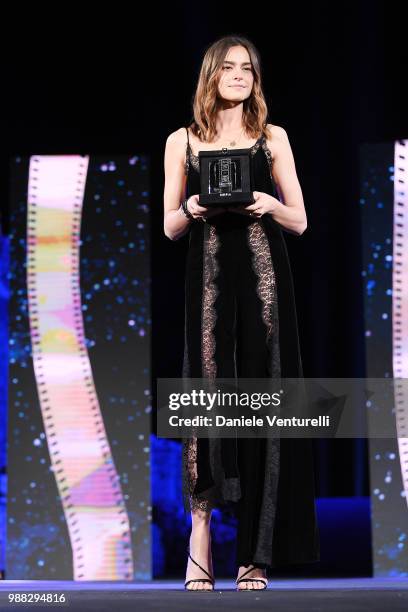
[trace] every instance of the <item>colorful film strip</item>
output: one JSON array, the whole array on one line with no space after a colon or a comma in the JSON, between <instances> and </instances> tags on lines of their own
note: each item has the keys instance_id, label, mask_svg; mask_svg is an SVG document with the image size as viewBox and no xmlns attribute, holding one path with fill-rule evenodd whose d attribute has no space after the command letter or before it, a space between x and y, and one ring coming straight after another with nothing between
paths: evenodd
<instances>
[{"instance_id":1,"label":"colorful film strip","mask_svg":"<svg viewBox=\"0 0 408 612\"><path fill-rule=\"evenodd\" d=\"M393 260L393 370L395 379L408 378L408 140L400 140L395 143L394 160L394 197ZM408 503L408 397L406 393L406 386L395 380L395 411L400 462L406 502Z\"/></svg>"},{"instance_id":2,"label":"colorful film strip","mask_svg":"<svg viewBox=\"0 0 408 612\"><path fill-rule=\"evenodd\" d=\"M133 563L129 521L116 469L113 460L98 401L85 340L80 293L79 258L81 216L89 158L85 155L56 156L32 156L30 160L28 194L27 255L27 277L29 318L33 348L33 363L41 410L53 469L67 522L73 554L74 580L133 580Z\"/></svg>"}]
</instances>

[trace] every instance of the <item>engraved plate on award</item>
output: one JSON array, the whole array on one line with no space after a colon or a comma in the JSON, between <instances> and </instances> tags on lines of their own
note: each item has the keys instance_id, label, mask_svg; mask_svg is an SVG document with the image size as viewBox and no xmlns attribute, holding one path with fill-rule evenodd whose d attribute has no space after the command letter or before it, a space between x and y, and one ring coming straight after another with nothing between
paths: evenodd
<instances>
[{"instance_id":1,"label":"engraved plate on award","mask_svg":"<svg viewBox=\"0 0 408 612\"><path fill-rule=\"evenodd\" d=\"M206 151L199 151L201 192L199 196L199 205L204 206L230 206L254 203L253 188L251 157L249 149L231 149L223 148L222 150Z\"/></svg>"}]
</instances>

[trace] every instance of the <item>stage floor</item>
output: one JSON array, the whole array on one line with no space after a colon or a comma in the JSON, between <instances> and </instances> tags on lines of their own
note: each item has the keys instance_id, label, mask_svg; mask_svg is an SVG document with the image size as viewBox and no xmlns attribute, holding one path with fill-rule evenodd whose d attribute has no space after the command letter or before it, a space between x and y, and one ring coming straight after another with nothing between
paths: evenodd
<instances>
[{"instance_id":1,"label":"stage floor","mask_svg":"<svg viewBox=\"0 0 408 612\"><path fill-rule=\"evenodd\" d=\"M203 610L208 606L215 610L274 610L278 612L309 612L326 610L343 612L345 610L371 612L408 610L408 578L363 578L275 579L271 578L268 589L260 592L236 592L232 580L217 580L215 592L184 592L182 581L158 580L146 582L102 582L38 581L5 580L0 582L0 611L6 611L19 609L48 610L53 609L103 612L115 609L121 612L144 610L171 611ZM30 594L53 594L53 598L65 594L66 602L44 603L18 603L9 601L9 595L17 592Z\"/></svg>"}]
</instances>

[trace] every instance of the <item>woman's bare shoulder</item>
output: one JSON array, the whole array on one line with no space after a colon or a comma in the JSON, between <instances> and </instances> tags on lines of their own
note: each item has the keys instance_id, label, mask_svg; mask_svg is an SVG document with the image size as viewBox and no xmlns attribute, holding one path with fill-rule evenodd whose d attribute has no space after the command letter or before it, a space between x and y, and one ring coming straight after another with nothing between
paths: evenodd
<instances>
[{"instance_id":1,"label":"woman's bare shoulder","mask_svg":"<svg viewBox=\"0 0 408 612\"><path fill-rule=\"evenodd\" d=\"M184 127L180 127L180 128L170 133L167 138L167 142L171 144L181 145L185 145L187 142L187 135L186 128Z\"/></svg>"},{"instance_id":2,"label":"woman's bare shoulder","mask_svg":"<svg viewBox=\"0 0 408 612\"><path fill-rule=\"evenodd\" d=\"M287 133L285 129L281 126L272 124L267 124L267 127L269 130L270 135L267 138L267 145L271 153L274 161L278 155L279 147L287 138Z\"/></svg>"},{"instance_id":3,"label":"woman's bare shoulder","mask_svg":"<svg viewBox=\"0 0 408 612\"><path fill-rule=\"evenodd\" d=\"M271 135L267 140L272 143L275 140L281 140L287 137L287 133L285 129L281 126L272 124L267 124L267 126Z\"/></svg>"}]
</instances>

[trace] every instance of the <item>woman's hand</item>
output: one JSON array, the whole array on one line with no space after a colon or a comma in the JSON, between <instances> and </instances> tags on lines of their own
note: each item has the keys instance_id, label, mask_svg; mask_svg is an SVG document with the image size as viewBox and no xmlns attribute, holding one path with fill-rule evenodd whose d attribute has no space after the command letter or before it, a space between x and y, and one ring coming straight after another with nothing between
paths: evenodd
<instances>
[{"instance_id":1,"label":"woman's hand","mask_svg":"<svg viewBox=\"0 0 408 612\"><path fill-rule=\"evenodd\" d=\"M187 202L187 208L194 218L201 221L205 221L209 218L226 211L225 207L203 207L199 205L199 195L195 194L190 197Z\"/></svg>"},{"instance_id":2,"label":"woman's hand","mask_svg":"<svg viewBox=\"0 0 408 612\"><path fill-rule=\"evenodd\" d=\"M266 213L272 213L275 209L279 201L274 197L264 192L254 191L253 194L255 201L253 204L246 205L232 206L227 210L238 213L259 218Z\"/></svg>"}]
</instances>

